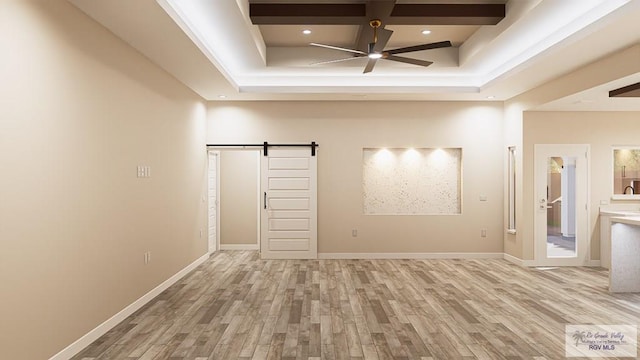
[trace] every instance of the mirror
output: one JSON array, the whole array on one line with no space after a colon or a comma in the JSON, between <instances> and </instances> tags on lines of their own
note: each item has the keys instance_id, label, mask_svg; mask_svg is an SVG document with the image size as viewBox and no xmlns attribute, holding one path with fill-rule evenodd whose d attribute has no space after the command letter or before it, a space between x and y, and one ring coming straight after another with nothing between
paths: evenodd
<instances>
[{"instance_id":1,"label":"mirror","mask_svg":"<svg viewBox=\"0 0 640 360\"><path fill-rule=\"evenodd\" d=\"M613 199L640 199L640 146L622 146L613 148Z\"/></svg>"}]
</instances>

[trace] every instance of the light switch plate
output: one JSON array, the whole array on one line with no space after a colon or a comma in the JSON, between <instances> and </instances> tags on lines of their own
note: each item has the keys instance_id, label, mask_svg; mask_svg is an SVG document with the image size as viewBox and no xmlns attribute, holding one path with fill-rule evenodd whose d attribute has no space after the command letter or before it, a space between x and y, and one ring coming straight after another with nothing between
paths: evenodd
<instances>
[{"instance_id":1,"label":"light switch plate","mask_svg":"<svg viewBox=\"0 0 640 360\"><path fill-rule=\"evenodd\" d=\"M146 178L151 177L151 170L150 166L142 165L138 165L137 168L137 177L140 178Z\"/></svg>"}]
</instances>

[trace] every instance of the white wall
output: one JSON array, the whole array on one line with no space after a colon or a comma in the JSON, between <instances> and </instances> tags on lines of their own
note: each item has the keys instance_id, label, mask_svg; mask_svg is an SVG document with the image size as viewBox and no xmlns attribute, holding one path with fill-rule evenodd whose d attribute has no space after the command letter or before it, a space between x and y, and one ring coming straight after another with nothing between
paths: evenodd
<instances>
[{"instance_id":1,"label":"white wall","mask_svg":"<svg viewBox=\"0 0 640 360\"><path fill-rule=\"evenodd\" d=\"M49 358L207 252L206 237L199 238L199 229L206 230L206 198L205 106L201 100L173 78L64 0L2 0L0 5L0 203L0 359L44 359ZM136 178L138 164L151 166L151 178ZM152 262L145 266L143 253L152 251Z\"/></svg>"},{"instance_id":2,"label":"white wall","mask_svg":"<svg viewBox=\"0 0 640 360\"><path fill-rule=\"evenodd\" d=\"M318 142L318 249L320 253L366 253L503 252L503 204L503 142L502 105L498 103L430 102L231 102L209 104L207 143L260 143L264 141L294 143ZM463 215L419 216L363 216L362 181L362 153L364 147L463 147ZM480 238L482 228L487 229L487 238ZM479 195L486 195L489 201L479 202ZM358 237L352 237L352 229L358 229Z\"/></svg>"}]
</instances>

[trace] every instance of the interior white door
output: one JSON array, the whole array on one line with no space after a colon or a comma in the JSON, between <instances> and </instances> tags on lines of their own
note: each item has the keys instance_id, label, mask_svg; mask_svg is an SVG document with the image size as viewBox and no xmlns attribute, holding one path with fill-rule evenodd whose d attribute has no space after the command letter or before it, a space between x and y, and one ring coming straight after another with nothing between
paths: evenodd
<instances>
[{"instance_id":1,"label":"interior white door","mask_svg":"<svg viewBox=\"0 0 640 360\"><path fill-rule=\"evenodd\" d=\"M535 264L547 266L584 266L589 264L589 203L588 199L589 179L588 175L589 157L589 145L575 144L535 144L535 206L534 214L535 220L534 234L535 244Z\"/></svg>"},{"instance_id":2,"label":"interior white door","mask_svg":"<svg viewBox=\"0 0 640 360\"><path fill-rule=\"evenodd\" d=\"M309 148L282 149L270 148L267 156L262 156L261 165L261 187L263 198L261 220L261 257L265 259L317 259L317 156L312 156Z\"/></svg>"},{"instance_id":3,"label":"interior white door","mask_svg":"<svg viewBox=\"0 0 640 360\"><path fill-rule=\"evenodd\" d=\"M219 151L208 151L208 184L207 188L208 196L208 250L210 255L219 249L219 238L218 234L219 228L219 187Z\"/></svg>"}]
</instances>

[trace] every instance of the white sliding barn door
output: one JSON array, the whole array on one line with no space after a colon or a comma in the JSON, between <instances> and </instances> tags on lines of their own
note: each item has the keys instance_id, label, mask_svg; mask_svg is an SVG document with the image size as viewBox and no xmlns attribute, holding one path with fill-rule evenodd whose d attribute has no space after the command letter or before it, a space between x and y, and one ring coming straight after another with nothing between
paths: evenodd
<instances>
[{"instance_id":1,"label":"white sliding barn door","mask_svg":"<svg viewBox=\"0 0 640 360\"><path fill-rule=\"evenodd\" d=\"M317 156L312 156L309 148L295 149L268 149L268 156L262 156L261 165L262 212L261 221L261 257L265 259L317 259Z\"/></svg>"}]
</instances>

